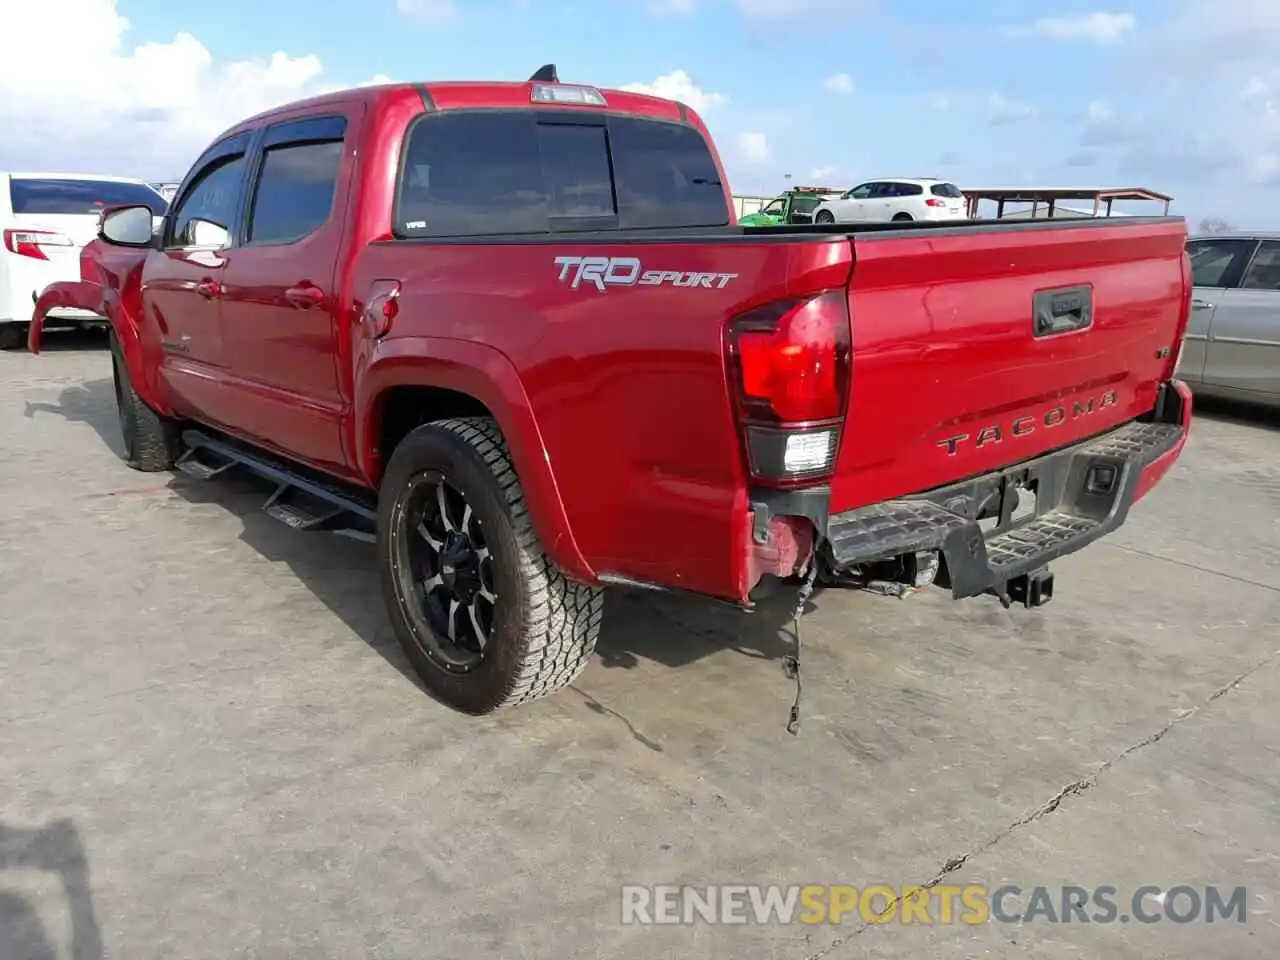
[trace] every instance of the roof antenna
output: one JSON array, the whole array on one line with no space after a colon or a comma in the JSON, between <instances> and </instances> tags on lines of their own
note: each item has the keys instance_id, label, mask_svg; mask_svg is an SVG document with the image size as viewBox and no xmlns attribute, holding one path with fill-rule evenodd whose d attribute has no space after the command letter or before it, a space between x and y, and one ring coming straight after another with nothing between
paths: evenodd
<instances>
[{"instance_id":1,"label":"roof antenna","mask_svg":"<svg viewBox=\"0 0 1280 960\"><path fill-rule=\"evenodd\" d=\"M531 76L528 82L553 83L558 83L559 81L555 64L547 64L543 66Z\"/></svg>"}]
</instances>

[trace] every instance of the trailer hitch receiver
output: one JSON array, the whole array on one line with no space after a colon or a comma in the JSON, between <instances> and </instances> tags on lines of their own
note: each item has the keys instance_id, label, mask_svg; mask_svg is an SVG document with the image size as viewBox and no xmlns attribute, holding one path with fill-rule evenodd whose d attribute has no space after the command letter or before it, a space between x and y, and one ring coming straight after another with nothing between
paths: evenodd
<instances>
[{"instance_id":1,"label":"trailer hitch receiver","mask_svg":"<svg viewBox=\"0 0 1280 960\"><path fill-rule=\"evenodd\" d=\"M1054 575L1045 567L1010 579L1006 587L1008 599L1012 602L1020 603L1029 608L1041 606L1047 603L1052 599L1054 587Z\"/></svg>"}]
</instances>

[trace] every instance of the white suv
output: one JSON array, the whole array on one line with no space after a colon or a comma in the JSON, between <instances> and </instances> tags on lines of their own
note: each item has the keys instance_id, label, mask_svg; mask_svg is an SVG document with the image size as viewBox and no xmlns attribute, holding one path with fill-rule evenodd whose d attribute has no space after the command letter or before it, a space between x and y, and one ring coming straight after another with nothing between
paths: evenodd
<instances>
[{"instance_id":1,"label":"white suv","mask_svg":"<svg viewBox=\"0 0 1280 960\"><path fill-rule=\"evenodd\" d=\"M964 195L956 185L948 181L926 178L885 178L863 182L834 199L826 200L814 209L814 223L833 223L863 221L968 220Z\"/></svg>"},{"instance_id":2,"label":"white suv","mask_svg":"<svg viewBox=\"0 0 1280 960\"><path fill-rule=\"evenodd\" d=\"M100 212L105 207L127 204L147 204L158 219L167 211L167 200L143 181L126 178L50 173L0 173L0 348L14 348L22 345L34 309L34 298L53 282L80 279L80 250L96 237ZM52 326L79 326L102 321L96 316L69 307L51 312Z\"/></svg>"}]
</instances>

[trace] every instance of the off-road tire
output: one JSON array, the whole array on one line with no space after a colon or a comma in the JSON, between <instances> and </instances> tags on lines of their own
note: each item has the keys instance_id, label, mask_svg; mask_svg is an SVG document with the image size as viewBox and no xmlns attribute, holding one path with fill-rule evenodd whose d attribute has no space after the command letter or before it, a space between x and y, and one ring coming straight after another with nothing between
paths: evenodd
<instances>
[{"instance_id":1,"label":"off-road tire","mask_svg":"<svg viewBox=\"0 0 1280 960\"><path fill-rule=\"evenodd\" d=\"M831 224L835 222L834 215L829 211L824 210L818 212L813 219L816 224Z\"/></svg>"},{"instance_id":2,"label":"off-road tire","mask_svg":"<svg viewBox=\"0 0 1280 960\"><path fill-rule=\"evenodd\" d=\"M159 472L171 469L183 449L177 424L154 411L139 397L133 387L127 366L116 338L112 335L110 342L114 386L126 462L131 468L143 472Z\"/></svg>"},{"instance_id":3,"label":"off-road tire","mask_svg":"<svg viewBox=\"0 0 1280 960\"><path fill-rule=\"evenodd\" d=\"M0 350L17 350L26 343L27 331L24 326L18 323L7 323L0 326Z\"/></svg>"},{"instance_id":4,"label":"off-road tire","mask_svg":"<svg viewBox=\"0 0 1280 960\"><path fill-rule=\"evenodd\" d=\"M894 215L891 221L898 222L911 222L915 219L908 213L903 212Z\"/></svg>"},{"instance_id":5,"label":"off-road tire","mask_svg":"<svg viewBox=\"0 0 1280 960\"><path fill-rule=\"evenodd\" d=\"M410 432L393 451L380 484L377 527L378 561L386 605L401 646L429 692L451 707L473 716L539 699L568 685L582 672L594 651L603 616L603 590L569 581L549 560L532 526L520 484L502 434L491 417L470 417L431 422ZM498 596L492 631L480 663L466 673L451 672L430 656L419 639L402 600L395 538L406 536L405 506L414 478L425 471L436 471L464 496L476 515L492 557L495 592Z\"/></svg>"}]
</instances>

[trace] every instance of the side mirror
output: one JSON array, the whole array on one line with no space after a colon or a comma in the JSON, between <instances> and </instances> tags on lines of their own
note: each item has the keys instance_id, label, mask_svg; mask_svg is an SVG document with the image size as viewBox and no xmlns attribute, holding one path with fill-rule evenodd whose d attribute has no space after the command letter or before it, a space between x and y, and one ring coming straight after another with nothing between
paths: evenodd
<instances>
[{"instance_id":1,"label":"side mirror","mask_svg":"<svg viewBox=\"0 0 1280 960\"><path fill-rule=\"evenodd\" d=\"M110 244L119 246L140 248L153 246L153 215L150 207L143 205L129 205L109 208L103 212L100 220L98 234L101 239Z\"/></svg>"},{"instance_id":2,"label":"side mirror","mask_svg":"<svg viewBox=\"0 0 1280 960\"><path fill-rule=\"evenodd\" d=\"M198 247L220 248L226 246L229 240L229 232L222 226L211 221L200 219L192 219L189 226L192 245Z\"/></svg>"}]
</instances>

